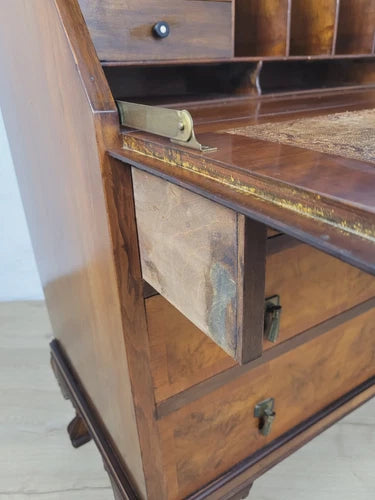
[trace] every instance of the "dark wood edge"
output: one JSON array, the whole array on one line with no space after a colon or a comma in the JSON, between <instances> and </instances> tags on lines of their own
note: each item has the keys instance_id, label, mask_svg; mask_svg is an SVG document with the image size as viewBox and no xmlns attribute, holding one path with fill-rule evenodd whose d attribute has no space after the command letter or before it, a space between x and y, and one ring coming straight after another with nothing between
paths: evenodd
<instances>
[{"instance_id":1,"label":"dark wood edge","mask_svg":"<svg viewBox=\"0 0 375 500\"><path fill-rule=\"evenodd\" d=\"M94 112L112 112L117 114L117 110L109 85L98 57L88 29L77 0L54 0L55 5L57 10L65 32L75 61L77 66L78 73L93 111Z\"/></svg>"},{"instance_id":2,"label":"dark wood edge","mask_svg":"<svg viewBox=\"0 0 375 500\"><path fill-rule=\"evenodd\" d=\"M122 496L123 500L138 500L140 496L133 487L124 466L117 453L106 430L98 417L83 388L73 371L71 366L59 343L55 338L50 344L51 356L60 377L63 381L64 387L67 391L69 397L80 416L85 423L102 457L105 468L110 476L111 480L116 486L118 491Z\"/></svg>"},{"instance_id":3,"label":"dark wood edge","mask_svg":"<svg viewBox=\"0 0 375 500\"><path fill-rule=\"evenodd\" d=\"M259 451L244 460L218 478L185 499L188 500L217 500L230 497L231 492L246 484L250 484L268 470L287 457L349 413L375 396L375 376L368 380L321 410L316 414L295 427Z\"/></svg>"},{"instance_id":4,"label":"dark wood edge","mask_svg":"<svg viewBox=\"0 0 375 500\"><path fill-rule=\"evenodd\" d=\"M143 138L132 137L138 145L134 150L126 149L112 149L107 152L111 157L121 162L157 176L218 203L301 241L314 247L370 274L375 274L375 265L373 261L372 242L355 233L349 233L341 227L332 224L321 218L315 218L298 215L297 219L295 213L287 208L276 207L270 200L265 198L261 200L256 197L248 197L244 200L239 200L238 195L228 190L227 186L221 185L221 175L227 175L222 172L213 179L208 180L202 175L194 174L194 182L190 179L191 171L186 172L181 166L163 161L154 156L149 156L145 153L137 150L138 146L150 147L154 148L154 143ZM267 192L270 186L264 179L261 183ZM290 194L283 193L287 200L291 198ZM345 241L343 235L351 235ZM309 223L308 227L303 226L307 222ZM329 203L324 209L330 208ZM339 244L334 241L338 238ZM354 253L353 247L357 249ZM172 147L167 151L172 151ZM326 237L322 238L323 233ZM188 152L188 156L192 153Z\"/></svg>"},{"instance_id":5,"label":"dark wood edge","mask_svg":"<svg viewBox=\"0 0 375 500\"><path fill-rule=\"evenodd\" d=\"M267 230L266 226L249 218L237 214L237 254L238 258L237 293L238 300L237 313L237 342L235 356L236 361L242 365L261 357L263 350L264 316L265 280L266 268L266 250Z\"/></svg>"},{"instance_id":6,"label":"dark wood edge","mask_svg":"<svg viewBox=\"0 0 375 500\"><path fill-rule=\"evenodd\" d=\"M232 498L240 492L251 486L254 480L341 418L375 395L375 376L367 381L323 409L280 437L258 452L242 461L233 468L192 495L187 500L223 500ZM105 466L117 495L121 495L122 500L138 500L140 497L133 488L121 462L116 453L107 434L85 394L57 340L53 340L50 345L52 358L66 389L69 397L85 423L101 455Z\"/></svg>"},{"instance_id":7,"label":"dark wood edge","mask_svg":"<svg viewBox=\"0 0 375 500\"><path fill-rule=\"evenodd\" d=\"M266 244L266 256L272 255L297 246L304 243L296 239L291 236L284 234L278 234L268 238Z\"/></svg>"},{"instance_id":8,"label":"dark wood edge","mask_svg":"<svg viewBox=\"0 0 375 500\"><path fill-rule=\"evenodd\" d=\"M316 61L330 59L328 60L347 59L356 59L361 58L365 59L374 57L374 53L366 53L362 54L337 54L333 55L285 56L267 56L263 57L255 56L239 56L219 58L184 59L147 60L128 61L124 60L114 61L116 60L101 60L102 67L150 66L184 65L201 65L223 63L248 62L257 62L262 61L266 62L273 61Z\"/></svg>"},{"instance_id":9,"label":"dark wood edge","mask_svg":"<svg viewBox=\"0 0 375 500\"><path fill-rule=\"evenodd\" d=\"M244 365L236 365L173 396L157 404L156 413L158 419L162 418L178 410L184 406L214 391L251 370L280 356L298 347L360 315L370 310L375 307L375 297L372 298L321 323L265 351L262 357L254 360Z\"/></svg>"}]
</instances>

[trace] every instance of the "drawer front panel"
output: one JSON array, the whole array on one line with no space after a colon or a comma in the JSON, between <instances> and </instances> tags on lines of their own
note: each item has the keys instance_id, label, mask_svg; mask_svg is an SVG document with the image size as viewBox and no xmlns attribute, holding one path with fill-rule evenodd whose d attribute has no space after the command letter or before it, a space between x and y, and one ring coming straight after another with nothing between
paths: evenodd
<instances>
[{"instance_id":1,"label":"drawer front panel","mask_svg":"<svg viewBox=\"0 0 375 500\"><path fill-rule=\"evenodd\" d=\"M282 342L318 324L375 296L375 277L359 270L307 245L298 243L296 245L267 256L266 267L266 296L279 295L282 308L280 319L280 328L277 343ZM264 348L270 348L276 344L265 341Z\"/></svg>"},{"instance_id":2,"label":"drawer front panel","mask_svg":"<svg viewBox=\"0 0 375 500\"><path fill-rule=\"evenodd\" d=\"M232 29L232 6L230 1L214 1L200 0L192 2L187 0L117 0L106 1L100 0L79 0L80 5L100 60L105 61L160 60L177 59L181 60L192 59L232 57L233 52ZM160 21L167 23L169 31L168 37L162 38L153 32L153 27ZM165 29L160 35L166 35Z\"/></svg>"},{"instance_id":3,"label":"drawer front panel","mask_svg":"<svg viewBox=\"0 0 375 500\"><path fill-rule=\"evenodd\" d=\"M375 309L368 312L282 356L247 373L219 389L171 414L159 421L170 498L181 498L205 484L309 417L371 377L375 374ZM263 436L259 430L259 420L253 416L255 404L271 397L275 399L276 416L269 436ZM206 475L200 475L203 469Z\"/></svg>"}]
</instances>

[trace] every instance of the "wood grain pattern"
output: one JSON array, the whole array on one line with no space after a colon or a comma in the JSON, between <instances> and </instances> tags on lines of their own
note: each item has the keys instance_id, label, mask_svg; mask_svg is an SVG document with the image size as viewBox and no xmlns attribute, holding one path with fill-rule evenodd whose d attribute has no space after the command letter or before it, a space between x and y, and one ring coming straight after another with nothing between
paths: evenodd
<instances>
[{"instance_id":1,"label":"wood grain pattern","mask_svg":"<svg viewBox=\"0 0 375 500\"><path fill-rule=\"evenodd\" d=\"M165 0L161 2L154 0L108 0L104 2L100 0L79 0L80 5L99 57L103 61L165 60L177 58L180 60L210 58L231 57L233 53L232 7L231 2L208 1L197 1L193 3L182 0ZM166 21L170 27L169 37L162 39L155 38L152 33L152 26L159 21Z\"/></svg>"},{"instance_id":2,"label":"wood grain pattern","mask_svg":"<svg viewBox=\"0 0 375 500\"><path fill-rule=\"evenodd\" d=\"M155 390L155 398L158 403L210 377L227 368L235 365L235 361L212 341L208 336L204 334L180 312L161 296L157 295L146 300L147 321L150 340L151 367Z\"/></svg>"},{"instance_id":3,"label":"wood grain pattern","mask_svg":"<svg viewBox=\"0 0 375 500\"><path fill-rule=\"evenodd\" d=\"M336 17L338 0L292 0L291 28L290 55L297 55L325 54L329 55L333 53L336 31Z\"/></svg>"},{"instance_id":4,"label":"wood grain pattern","mask_svg":"<svg viewBox=\"0 0 375 500\"><path fill-rule=\"evenodd\" d=\"M179 187L133 168L133 182L143 278L232 357L242 363L261 355L262 348L264 277L266 228L260 224L246 220L234 212Z\"/></svg>"},{"instance_id":5,"label":"wood grain pattern","mask_svg":"<svg viewBox=\"0 0 375 500\"><path fill-rule=\"evenodd\" d=\"M294 243L269 254L266 261L266 274L265 297L280 294L282 309L279 336L275 344L264 339L264 350L271 349L293 337L353 308L375 296L375 281L372 276L299 242ZM186 318L164 299L160 296L155 296L146 301L147 318L150 338L151 364L157 404L161 402L235 366L235 362L219 348Z\"/></svg>"},{"instance_id":6,"label":"wood grain pattern","mask_svg":"<svg viewBox=\"0 0 375 500\"><path fill-rule=\"evenodd\" d=\"M226 134L208 133L200 135L200 141L218 148L217 153L201 154L171 145L167 140L142 133L131 133L123 135L124 149L110 152L117 158L143 169L162 176L191 190L220 201L224 205L304 241L370 273L375 273L374 248L374 207L373 198L375 171L368 163L316 152L297 147ZM272 99L265 99L266 107L278 107L278 115L275 119L280 119L282 109L287 117L295 104L306 110L298 99L291 97L282 102L272 103ZM263 99L254 100L248 99L249 107L246 111L243 103L244 122L257 120L256 104ZM314 104L322 111L319 101L326 97L321 93L310 100L309 112L314 111ZM228 128L229 115L221 125L221 130ZM365 92L367 107L374 96ZM220 112L217 105L211 107L212 116ZM207 124L206 130L217 130L218 125ZM343 107L348 101L347 96L341 95ZM329 91L325 108L332 97ZM357 102L354 107L363 105Z\"/></svg>"},{"instance_id":7,"label":"wood grain pattern","mask_svg":"<svg viewBox=\"0 0 375 500\"><path fill-rule=\"evenodd\" d=\"M102 181L101 170L105 168L105 144L116 144L118 130L117 113L104 77L75 2L13 0L1 12L0 52L2 63L0 100L35 254L54 331L67 353L103 422L130 470L140 492L145 493L145 484L121 323L121 316ZM107 367L105 376L99 378L103 365ZM90 70L96 61L95 72ZM91 84L86 86L88 74Z\"/></svg>"},{"instance_id":8,"label":"wood grain pattern","mask_svg":"<svg viewBox=\"0 0 375 500\"><path fill-rule=\"evenodd\" d=\"M270 349L265 350L261 358L252 361L244 365L236 365L225 370L171 397L157 405L157 417L162 418L207 395L242 376L244 374L283 355L288 352L292 351L326 333L343 325L347 322L375 308L375 298L372 299L360 304L309 329L291 338L287 341L279 344Z\"/></svg>"},{"instance_id":9,"label":"wood grain pattern","mask_svg":"<svg viewBox=\"0 0 375 500\"><path fill-rule=\"evenodd\" d=\"M374 277L310 247L306 245L298 245L268 256L266 266L266 296L280 295L282 310L278 342L282 342L293 336L350 308L375 296L375 281ZM264 346L265 350L275 345L266 341Z\"/></svg>"},{"instance_id":10,"label":"wood grain pattern","mask_svg":"<svg viewBox=\"0 0 375 500\"><path fill-rule=\"evenodd\" d=\"M131 170L130 166L125 167L122 163L112 159L110 163L110 170L107 174L105 184L109 215L109 221L112 239L122 314L122 322L134 404L138 427L138 438L142 453L142 459L147 488L147 498L151 500L158 500L165 497L165 485L158 430L155 420L155 403L150 365L149 338L147 334L147 326L143 295L143 284L138 243ZM122 427L127 424L123 422Z\"/></svg>"},{"instance_id":11,"label":"wood grain pattern","mask_svg":"<svg viewBox=\"0 0 375 500\"><path fill-rule=\"evenodd\" d=\"M209 480L213 479L290 429L374 375L375 369L375 346L373 322L375 317L375 311L371 310L363 315L332 331L252 371L235 381L159 421L168 480L168 494L172 499L187 495L192 488L197 489ZM255 403L271 396L275 398L276 417L271 434L266 438L259 433L258 420L253 417ZM202 469L206 471L204 478L199 474Z\"/></svg>"},{"instance_id":12,"label":"wood grain pattern","mask_svg":"<svg viewBox=\"0 0 375 500\"><path fill-rule=\"evenodd\" d=\"M220 500L230 498L232 492L257 479L263 474L303 446L318 435L351 412L368 401L375 396L375 376L338 399L298 426L258 452L244 460L226 473L191 495L186 500ZM291 474L291 478L295 478L296 467L294 467ZM290 495L290 485L288 484L286 491ZM344 486L343 490L346 494L348 490ZM308 473L311 478L311 469L308 469ZM352 497L357 498L357 494Z\"/></svg>"},{"instance_id":13,"label":"wood grain pattern","mask_svg":"<svg viewBox=\"0 0 375 500\"><path fill-rule=\"evenodd\" d=\"M375 3L371 0L340 0L337 37L335 50L336 54L365 54L373 52L375 37Z\"/></svg>"},{"instance_id":14,"label":"wood grain pattern","mask_svg":"<svg viewBox=\"0 0 375 500\"><path fill-rule=\"evenodd\" d=\"M100 418L91 404L88 395L82 389L77 379L77 375L74 373L57 340L53 340L50 345L51 353L51 363L56 377L59 384L62 388L64 397L70 399L77 412L75 419L78 419L83 430L90 433L89 435L94 441L103 459L104 467L110 476L113 486L121 495L124 500L137 500L140 496L131 483L129 471L125 472L124 465L121 460L117 455L114 444L100 420ZM71 436L71 431L68 425L68 431Z\"/></svg>"},{"instance_id":15,"label":"wood grain pattern","mask_svg":"<svg viewBox=\"0 0 375 500\"><path fill-rule=\"evenodd\" d=\"M237 0L235 3L235 52L236 56L287 56L289 51L289 26L290 20L291 0Z\"/></svg>"}]
</instances>

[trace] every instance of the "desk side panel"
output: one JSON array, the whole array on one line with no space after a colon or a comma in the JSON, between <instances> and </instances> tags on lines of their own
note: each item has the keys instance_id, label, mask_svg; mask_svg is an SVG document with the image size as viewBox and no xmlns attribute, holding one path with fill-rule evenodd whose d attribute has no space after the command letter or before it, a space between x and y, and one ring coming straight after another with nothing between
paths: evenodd
<instances>
[{"instance_id":1,"label":"desk side panel","mask_svg":"<svg viewBox=\"0 0 375 500\"><path fill-rule=\"evenodd\" d=\"M102 138L97 137L99 117L92 110L93 103L83 84L80 70L54 2L42 0L11 0L1 12L0 55L2 63L0 82L0 100L22 197L54 333L63 347L127 467L141 494L145 496L145 483L122 328L120 306L101 173L104 160L104 149ZM113 127L107 131L115 141L114 111L109 109L107 116Z\"/></svg>"}]
</instances>

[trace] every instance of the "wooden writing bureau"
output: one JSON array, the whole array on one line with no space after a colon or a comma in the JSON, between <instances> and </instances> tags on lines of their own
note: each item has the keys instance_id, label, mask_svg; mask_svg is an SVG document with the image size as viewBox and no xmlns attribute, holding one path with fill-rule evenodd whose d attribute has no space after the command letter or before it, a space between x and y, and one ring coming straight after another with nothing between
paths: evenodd
<instances>
[{"instance_id":1,"label":"wooden writing bureau","mask_svg":"<svg viewBox=\"0 0 375 500\"><path fill-rule=\"evenodd\" d=\"M245 497L256 478L375 393L375 112L374 0L8 0L1 12L0 48L1 60L0 99L55 338L51 345L53 367L64 396L72 400L78 414L68 428L74 447L94 438L118 498L181 499L224 499Z\"/></svg>"}]
</instances>

